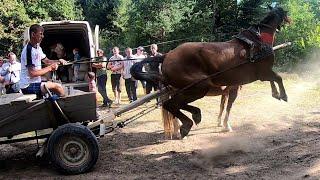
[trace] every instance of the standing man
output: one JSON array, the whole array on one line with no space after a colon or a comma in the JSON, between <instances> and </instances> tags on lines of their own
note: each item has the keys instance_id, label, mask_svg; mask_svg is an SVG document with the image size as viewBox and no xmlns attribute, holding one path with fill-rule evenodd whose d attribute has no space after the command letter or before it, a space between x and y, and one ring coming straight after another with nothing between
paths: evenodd
<instances>
[{"instance_id":1,"label":"standing man","mask_svg":"<svg viewBox=\"0 0 320 180\"><path fill-rule=\"evenodd\" d=\"M3 68L4 60L2 56L0 56L0 72L1 72ZM0 88L1 86L4 82L5 81L4 77L0 74Z\"/></svg>"},{"instance_id":2,"label":"standing man","mask_svg":"<svg viewBox=\"0 0 320 180\"><path fill-rule=\"evenodd\" d=\"M115 100L115 104L120 104L121 100L121 87L120 80L123 68L123 64L122 60L124 59L122 55L119 54L119 49L118 47L114 47L113 50L113 55L109 60L109 62L107 66L112 72L111 77L111 81L112 89L114 93Z\"/></svg>"},{"instance_id":3,"label":"standing man","mask_svg":"<svg viewBox=\"0 0 320 180\"><path fill-rule=\"evenodd\" d=\"M147 57L144 53L144 48L141 46L140 45L137 49L137 53L134 55L137 60L135 61L138 62L139 62L143 60L143 59ZM146 93L146 81L142 80L139 81L141 82L144 92L145 95ZM143 66L142 72L145 72L145 68Z\"/></svg>"},{"instance_id":4,"label":"standing man","mask_svg":"<svg viewBox=\"0 0 320 180\"><path fill-rule=\"evenodd\" d=\"M48 81L49 82L41 82L41 76L49 72L56 71L58 67L58 64L65 64L67 63L64 59L54 60L49 60L46 56L41 49L40 44L44 36L43 34L44 30L41 26L37 24L33 24L29 29L29 33L30 39L29 43L23 48L21 55L21 72L20 81L19 85L23 94L37 94L40 98L43 93L47 93L44 87L45 86L50 90L51 90L55 93L60 96L65 96L64 90L60 84ZM43 68L41 66L41 62L44 62L47 66Z\"/></svg>"},{"instance_id":5,"label":"standing man","mask_svg":"<svg viewBox=\"0 0 320 180\"><path fill-rule=\"evenodd\" d=\"M103 98L103 102L102 106L105 107L109 107L110 109L112 102L113 101L109 99L107 95L106 85L107 81L107 61L106 63L107 58L104 55L104 51L100 49L98 49L97 52L97 56L101 58L97 59L104 62L97 63L93 63L92 66L93 68L94 66L97 70L96 71L97 81L98 91L101 95Z\"/></svg>"},{"instance_id":6,"label":"standing man","mask_svg":"<svg viewBox=\"0 0 320 180\"><path fill-rule=\"evenodd\" d=\"M160 73L160 63L156 62L152 62L148 63L146 68L147 72L153 72ZM156 91L159 89L159 84L152 82L146 82L146 93L149 94L153 88L155 92ZM156 44L152 44L150 47L151 54L150 57L161 56L162 54L158 52L158 48Z\"/></svg>"},{"instance_id":7,"label":"standing man","mask_svg":"<svg viewBox=\"0 0 320 180\"><path fill-rule=\"evenodd\" d=\"M8 55L8 57L9 61L4 64L3 64L1 72L0 71L1 76L4 76L6 86L6 92L7 94L14 93L18 93L20 92L20 88L19 83L20 79L21 65L16 59L16 55L12 52L11 51Z\"/></svg>"},{"instance_id":8,"label":"standing man","mask_svg":"<svg viewBox=\"0 0 320 180\"><path fill-rule=\"evenodd\" d=\"M0 95L5 94L5 85L4 87L5 78L1 76L1 73L0 75ZM2 56L0 56L0 73L2 71L2 67L4 63L4 60Z\"/></svg>"},{"instance_id":9,"label":"standing man","mask_svg":"<svg viewBox=\"0 0 320 180\"><path fill-rule=\"evenodd\" d=\"M126 53L126 55L124 63L123 77L125 81L125 84L126 90L130 103L136 100L137 100L136 89L136 80L134 79L133 78L130 72L130 69L135 62L133 59L135 58L133 54L132 53L132 49L128 47L125 51Z\"/></svg>"}]
</instances>

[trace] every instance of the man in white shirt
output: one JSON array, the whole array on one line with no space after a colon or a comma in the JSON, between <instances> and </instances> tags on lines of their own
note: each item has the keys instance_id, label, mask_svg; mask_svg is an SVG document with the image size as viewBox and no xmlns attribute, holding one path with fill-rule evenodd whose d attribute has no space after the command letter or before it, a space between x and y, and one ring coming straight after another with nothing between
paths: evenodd
<instances>
[{"instance_id":1,"label":"man in white shirt","mask_svg":"<svg viewBox=\"0 0 320 180\"><path fill-rule=\"evenodd\" d=\"M4 61L3 57L0 56L0 72L2 71L2 67L4 63ZM0 73L0 84L1 86L1 83L4 83L4 78L3 75L2 77Z\"/></svg>"},{"instance_id":2,"label":"man in white shirt","mask_svg":"<svg viewBox=\"0 0 320 180\"><path fill-rule=\"evenodd\" d=\"M2 77L0 73L0 96L1 95L5 93L5 89L4 84L5 80L3 76ZM0 57L0 72L2 71L2 67L4 63L4 61L3 57Z\"/></svg>"},{"instance_id":3,"label":"man in white shirt","mask_svg":"<svg viewBox=\"0 0 320 180\"><path fill-rule=\"evenodd\" d=\"M135 60L132 60L135 58L133 54L132 53L132 49L130 48L125 49L126 55L124 63L123 76L123 77L125 81L125 84L127 95L129 99L130 103L136 100L137 100L136 89L136 81L132 76L130 72L130 70L132 66L135 62Z\"/></svg>"},{"instance_id":4,"label":"man in white shirt","mask_svg":"<svg viewBox=\"0 0 320 180\"><path fill-rule=\"evenodd\" d=\"M140 62L141 61L145 58L147 57L144 53L144 48L141 46L140 45L137 49L137 53L134 55L137 60L136 62ZM145 94L146 94L146 81L142 80L140 80L142 86ZM142 72L145 72L145 68L143 66Z\"/></svg>"},{"instance_id":5,"label":"man in white shirt","mask_svg":"<svg viewBox=\"0 0 320 180\"><path fill-rule=\"evenodd\" d=\"M6 92L7 94L14 93L18 93L20 92L20 88L19 83L20 77L21 65L16 59L16 55L12 52L11 51L8 55L8 62L4 63L0 72L1 76L3 76L5 81L6 87Z\"/></svg>"},{"instance_id":6,"label":"man in white shirt","mask_svg":"<svg viewBox=\"0 0 320 180\"><path fill-rule=\"evenodd\" d=\"M47 93L44 87L45 86L50 90L51 90L55 93L60 96L65 96L64 90L60 84L52 82L41 82L41 76L49 72L57 70L59 63L63 64L68 63L62 59L56 60L52 60L48 59L41 49L40 44L44 36L43 33L44 29L38 24L33 24L29 29L30 42L23 48L21 55L21 72L20 81L19 85L23 94L36 94L41 97L43 93ZM41 62L44 62L47 66L42 69Z\"/></svg>"}]
</instances>

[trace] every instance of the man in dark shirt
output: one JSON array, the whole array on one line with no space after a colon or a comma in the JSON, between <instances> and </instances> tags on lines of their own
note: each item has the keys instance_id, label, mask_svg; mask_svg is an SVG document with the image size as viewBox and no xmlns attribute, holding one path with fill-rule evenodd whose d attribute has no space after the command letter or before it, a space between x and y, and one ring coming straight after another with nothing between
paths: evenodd
<instances>
[{"instance_id":1,"label":"man in dark shirt","mask_svg":"<svg viewBox=\"0 0 320 180\"><path fill-rule=\"evenodd\" d=\"M152 73L160 73L160 63L158 62L149 62L146 67L146 71ZM156 91L159 89L159 84L158 84L154 82L146 82L146 94L149 94L153 88L155 92ZM158 52L158 48L156 44L152 44L150 47L151 54L150 57L161 56L162 56L162 54Z\"/></svg>"}]
</instances>

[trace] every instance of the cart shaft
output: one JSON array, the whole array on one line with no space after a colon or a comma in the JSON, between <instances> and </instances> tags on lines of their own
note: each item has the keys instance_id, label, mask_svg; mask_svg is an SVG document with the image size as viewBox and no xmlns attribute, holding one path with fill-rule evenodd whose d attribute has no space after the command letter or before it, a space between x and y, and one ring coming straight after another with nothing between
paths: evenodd
<instances>
[{"instance_id":1,"label":"cart shaft","mask_svg":"<svg viewBox=\"0 0 320 180\"><path fill-rule=\"evenodd\" d=\"M101 118L100 119L100 120L94 122L88 125L88 128L92 129L100 125L100 124L104 124L109 122L115 119L117 115L118 116L121 115L121 114L131 110L144 104L145 103L157 98L161 96L170 92L171 91L167 88L163 88L163 89L157 91L149 94L127 105L116 109L115 110L110 112L105 116Z\"/></svg>"}]
</instances>

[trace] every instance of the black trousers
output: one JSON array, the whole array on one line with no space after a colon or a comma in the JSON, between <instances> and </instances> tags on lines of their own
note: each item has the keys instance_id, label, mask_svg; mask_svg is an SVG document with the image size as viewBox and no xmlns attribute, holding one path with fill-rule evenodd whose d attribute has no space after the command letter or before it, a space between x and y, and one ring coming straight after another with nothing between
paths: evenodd
<instances>
[{"instance_id":1,"label":"black trousers","mask_svg":"<svg viewBox=\"0 0 320 180\"><path fill-rule=\"evenodd\" d=\"M146 94L149 94L152 90L153 88L155 92L156 91L159 89L159 85L156 83L150 82L146 82Z\"/></svg>"},{"instance_id":2,"label":"black trousers","mask_svg":"<svg viewBox=\"0 0 320 180\"><path fill-rule=\"evenodd\" d=\"M137 100L136 89L136 82L138 81L136 81L131 78L127 79L125 79L125 84L127 95L128 97L130 102Z\"/></svg>"},{"instance_id":3,"label":"black trousers","mask_svg":"<svg viewBox=\"0 0 320 180\"><path fill-rule=\"evenodd\" d=\"M107 79L107 74L103 74L99 76L98 75L97 80L98 92L100 93L103 98L103 104L106 104L110 102L111 100L108 98L107 93L106 87Z\"/></svg>"}]
</instances>

